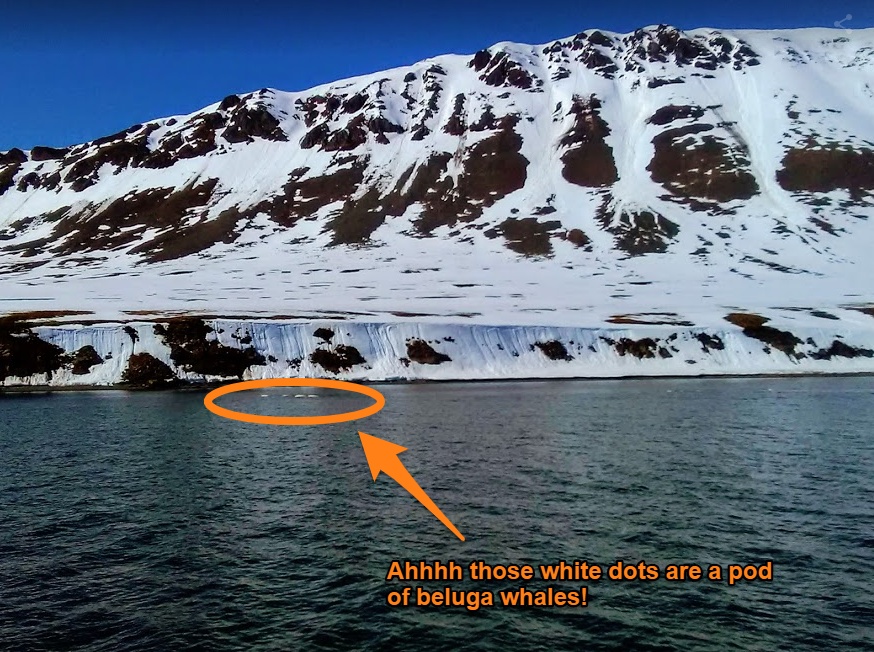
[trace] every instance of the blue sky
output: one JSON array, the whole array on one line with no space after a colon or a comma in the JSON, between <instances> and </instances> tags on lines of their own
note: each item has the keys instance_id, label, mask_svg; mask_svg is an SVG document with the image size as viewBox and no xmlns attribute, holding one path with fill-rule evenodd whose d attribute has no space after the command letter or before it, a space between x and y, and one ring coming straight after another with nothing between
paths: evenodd
<instances>
[{"instance_id":1,"label":"blue sky","mask_svg":"<svg viewBox=\"0 0 874 652\"><path fill-rule=\"evenodd\" d=\"M434 2L376 2L339 0L305 3L245 0L125 2L121 10L108 2L31 0L0 9L0 150L41 144L57 146L86 141L155 117L191 112L234 92L244 92L267 86L288 90L299 90L341 78L399 66L444 53L470 53L504 39L537 44L594 27L625 32L647 24L668 23L683 27L781 28L827 26L852 15L843 25L853 28L874 27L874 4L868 0L809 1L775 2L740 0L655 2L474 0Z\"/></svg>"}]
</instances>

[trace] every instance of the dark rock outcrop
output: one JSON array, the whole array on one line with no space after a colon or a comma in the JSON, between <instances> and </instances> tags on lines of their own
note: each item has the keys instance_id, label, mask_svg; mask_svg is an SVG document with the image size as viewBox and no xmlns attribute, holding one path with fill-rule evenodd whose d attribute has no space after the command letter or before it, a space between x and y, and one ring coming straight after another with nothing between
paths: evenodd
<instances>
[{"instance_id":1,"label":"dark rock outcrop","mask_svg":"<svg viewBox=\"0 0 874 652\"><path fill-rule=\"evenodd\" d=\"M612 149L606 142L605 137L611 133L607 124L600 115L601 101L593 95L588 98L575 96L569 111L574 117L574 123L570 130L562 137L559 144L567 149L560 159L564 165L562 176L570 183L585 187L603 187L615 183L618 177Z\"/></svg>"},{"instance_id":2,"label":"dark rock outcrop","mask_svg":"<svg viewBox=\"0 0 874 652\"><path fill-rule=\"evenodd\" d=\"M75 375L84 375L90 373L92 367L98 365L103 364L104 360L97 352L94 347L90 345L86 345L80 349L71 357L72 367L72 373Z\"/></svg>"},{"instance_id":3,"label":"dark rock outcrop","mask_svg":"<svg viewBox=\"0 0 874 652\"><path fill-rule=\"evenodd\" d=\"M287 141L287 137L282 129L278 120L265 105L241 107L234 111L222 135L225 140L232 143L251 142L256 138L277 141Z\"/></svg>"},{"instance_id":4,"label":"dark rock outcrop","mask_svg":"<svg viewBox=\"0 0 874 652\"><path fill-rule=\"evenodd\" d=\"M317 349L310 354L309 358L312 363L320 366L331 373L336 374L342 371L347 371L357 365L365 364L367 362L355 347L343 344L336 346L333 350L325 349Z\"/></svg>"},{"instance_id":5,"label":"dark rock outcrop","mask_svg":"<svg viewBox=\"0 0 874 652\"><path fill-rule=\"evenodd\" d=\"M148 353L139 353L131 356L128 361L128 365L122 376L122 384L132 388L151 389L156 389L172 387L180 384L179 380L172 370L167 364Z\"/></svg>"},{"instance_id":6,"label":"dark rock outcrop","mask_svg":"<svg viewBox=\"0 0 874 652\"><path fill-rule=\"evenodd\" d=\"M14 180L22 165L28 158L21 149L13 148L7 152L0 154L0 195L2 195L14 185Z\"/></svg>"},{"instance_id":7,"label":"dark rock outcrop","mask_svg":"<svg viewBox=\"0 0 874 652\"><path fill-rule=\"evenodd\" d=\"M520 65L517 61L513 60L507 52L499 51L494 54L485 49L475 54L473 59L469 62L469 66L480 73L480 80L491 86L511 86L522 89L530 89L535 81L531 74Z\"/></svg>"},{"instance_id":8,"label":"dark rock outcrop","mask_svg":"<svg viewBox=\"0 0 874 652\"><path fill-rule=\"evenodd\" d=\"M777 171L777 182L786 190L798 192L825 193L840 189L848 190L854 197L860 197L864 191L874 190L874 149L859 148L855 149L841 148L833 144L823 148L813 141L808 148L791 148L784 156L781 169Z\"/></svg>"},{"instance_id":9,"label":"dark rock outcrop","mask_svg":"<svg viewBox=\"0 0 874 652\"><path fill-rule=\"evenodd\" d=\"M0 319L0 382L9 377L20 377L24 378L40 374L47 374L50 379L52 374L68 364L69 358L61 347L43 340L29 328L27 323L19 319L7 317Z\"/></svg>"},{"instance_id":10,"label":"dark rock outcrop","mask_svg":"<svg viewBox=\"0 0 874 652\"><path fill-rule=\"evenodd\" d=\"M33 161L59 160L64 158L69 153L70 149L69 147L63 148L56 148L44 146L36 146L31 149L30 156Z\"/></svg>"},{"instance_id":11,"label":"dark rock outcrop","mask_svg":"<svg viewBox=\"0 0 874 652\"><path fill-rule=\"evenodd\" d=\"M835 357L841 357L851 359L861 357L870 358L874 357L874 351L860 347L854 347L835 339L827 349L822 349L811 354L812 358L818 360L830 360Z\"/></svg>"},{"instance_id":12,"label":"dark rock outcrop","mask_svg":"<svg viewBox=\"0 0 874 652\"><path fill-rule=\"evenodd\" d=\"M724 350L725 346L723 340L718 336L705 333L696 333L695 338L702 344L702 349L706 352L713 350Z\"/></svg>"},{"instance_id":13,"label":"dark rock outcrop","mask_svg":"<svg viewBox=\"0 0 874 652\"><path fill-rule=\"evenodd\" d=\"M215 340L208 340L207 336L214 330L201 319L194 317L181 317L169 321L166 325L158 324L154 327L156 333L170 348L172 362L183 371L209 376L242 378L245 371L253 365L266 366L266 359L252 347L235 348L224 345Z\"/></svg>"},{"instance_id":14,"label":"dark rock outcrop","mask_svg":"<svg viewBox=\"0 0 874 652\"><path fill-rule=\"evenodd\" d=\"M313 332L314 337L321 339L326 343L330 343L333 338L335 334L333 330L329 328L321 327Z\"/></svg>"},{"instance_id":15,"label":"dark rock outcrop","mask_svg":"<svg viewBox=\"0 0 874 652\"><path fill-rule=\"evenodd\" d=\"M696 122L694 124L667 129L653 138L654 151L653 158L647 168L655 182L663 185L673 196L695 210L705 210L721 203L754 197L759 191L758 184L750 169L750 162L742 148L732 144L723 137L705 132L715 131L713 125ZM658 111L650 120L672 120L703 115L703 110L698 107L665 107L669 115L660 116Z\"/></svg>"},{"instance_id":16,"label":"dark rock outcrop","mask_svg":"<svg viewBox=\"0 0 874 652\"><path fill-rule=\"evenodd\" d=\"M557 221L540 222L535 218L525 218L521 219L509 218L494 228L486 230L483 234L489 237L496 237L500 235L505 238L507 248L525 256L550 256L553 251L549 235L561 227L561 222Z\"/></svg>"},{"instance_id":17,"label":"dark rock outcrop","mask_svg":"<svg viewBox=\"0 0 874 652\"><path fill-rule=\"evenodd\" d=\"M796 346L802 344L802 340L790 332L765 325L770 320L759 315L748 313L731 313L724 318L731 323L742 328L745 336L756 339L774 348L783 352L788 356L796 358L800 357L795 350Z\"/></svg>"},{"instance_id":18,"label":"dark rock outcrop","mask_svg":"<svg viewBox=\"0 0 874 652\"><path fill-rule=\"evenodd\" d=\"M429 344L425 341L420 339L411 339L406 342L407 354L408 360L421 364L436 365L452 361L448 355L438 352Z\"/></svg>"},{"instance_id":19,"label":"dark rock outcrop","mask_svg":"<svg viewBox=\"0 0 874 652\"><path fill-rule=\"evenodd\" d=\"M555 361L569 361L573 359L573 355L572 357L563 343L557 340L551 340L544 342L535 342L531 349L535 347L538 349L548 358Z\"/></svg>"},{"instance_id":20,"label":"dark rock outcrop","mask_svg":"<svg viewBox=\"0 0 874 652\"><path fill-rule=\"evenodd\" d=\"M596 218L605 230L613 234L616 247L632 256L666 252L669 244L679 233L679 226L663 216L650 210L640 209L621 209L618 213L611 205L608 195L596 212Z\"/></svg>"},{"instance_id":21,"label":"dark rock outcrop","mask_svg":"<svg viewBox=\"0 0 874 652\"><path fill-rule=\"evenodd\" d=\"M601 339L614 347L614 348L620 356L630 355L640 359L652 359L656 357L657 352L663 357L670 357L669 352L667 356L661 353L658 340L651 338L643 338L636 340L626 337L615 340L602 336Z\"/></svg>"}]
</instances>

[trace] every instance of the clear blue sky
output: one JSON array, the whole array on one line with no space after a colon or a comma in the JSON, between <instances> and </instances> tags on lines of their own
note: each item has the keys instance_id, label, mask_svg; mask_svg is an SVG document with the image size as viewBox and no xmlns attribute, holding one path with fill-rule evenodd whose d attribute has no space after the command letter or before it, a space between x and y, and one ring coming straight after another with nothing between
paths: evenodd
<instances>
[{"instance_id":1,"label":"clear blue sky","mask_svg":"<svg viewBox=\"0 0 874 652\"><path fill-rule=\"evenodd\" d=\"M853 28L874 27L874 3L868 0L770 2L743 0L649 2L517 0L449 0L418 6L417 0L380 2L371 0L312 0L302 5L292 1L216 0L210 3L158 0L148 3L120 0L116 3L66 0L25 0L0 8L0 150L41 144L57 146L86 141L156 117L191 112L234 92L245 92L267 86L288 90L299 90L341 78L399 66L444 53L470 53L504 39L537 44L591 28L624 31L659 22L685 27L777 28L829 26L851 14L845 26Z\"/></svg>"}]
</instances>

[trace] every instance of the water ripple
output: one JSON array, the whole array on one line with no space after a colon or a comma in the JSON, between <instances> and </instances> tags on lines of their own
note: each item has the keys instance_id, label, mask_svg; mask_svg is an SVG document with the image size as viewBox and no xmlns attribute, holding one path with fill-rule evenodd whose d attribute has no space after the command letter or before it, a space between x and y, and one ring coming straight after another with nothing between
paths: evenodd
<instances>
[{"instance_id":1,"label":"water ripple","mask_svg":"<svg viewBox=\"0 0 874 652\"><path fill-rule=\"evenodd\" d=\"M0 638L3 650L447 650L768 650L869 649L874 610L869 584L874 572L874 398L867 378L481 384L383 387L388 407L367 421L367 430L410 448L403 458L413 474L468 537L463 544L386 477L373 484L352 424L292 429L229 422L205 413L198 393L70 394L0 398ZM618 559L651 563L774 563L774 581L731 586L704 582L590 583L587 609L389 609L384 602L389 586L382 580L391 560L401 558L529 563L583 560L608 564ZM239 394L236 409L282 414L292 397ZM356 408L345 396L322 394L313 409L341 412ZM500 590L512 585L464 583L461 587Z\"/></svg>"}]
</instances>

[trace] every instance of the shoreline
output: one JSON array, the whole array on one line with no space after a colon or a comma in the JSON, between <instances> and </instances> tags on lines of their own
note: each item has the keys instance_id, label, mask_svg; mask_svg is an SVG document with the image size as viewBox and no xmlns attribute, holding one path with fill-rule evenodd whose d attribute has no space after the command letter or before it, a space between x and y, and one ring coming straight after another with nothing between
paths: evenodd
<instances>
[{"instance_id":1,"label":"shoreline","mask_svg":"<svg viewBox=\"0 0 874 652\"><path fill-rule=\"evenodd\" d=\"M778 373L774 372L752 373L709 373L694 375L667 374L663 375L636 375L601 377L587 376L503 378L463 379L406 379L369 381L365 380L354 380L348 381L368 385L432 385L488 383L553 382L577 381L590 382L602 381L613 382L648 380L682 380L731 379L796 379L816 377L874 377L874 372L870 371L849 372L845 371L827 372L805 371L796 373ZM75 392L122 392L137 393L210 391L216 388L244 381L234 380L230 381L189 384L172 387L132 387L120 385L24 385L0 386L0 399L5 395L47 394Z\"/></svg>"},{"instance_id":2,"label":"shoreline","mask_svg":"<svg viewBox=\"0 0 874 652\"><path fill-rule=\"evenodd\" d=\"M792 327L792 331L758 324L765 318L750 316L719 329L665 326L613 328L442 325L386 323L347 324L341 328L325 323L288 324L187 320L158 324L116 325L97 329L36 327L25 336L9 334L2 343L16 365L0 367L0 393L68 391L137 391L167 389L198 391L228 385L236 379L327 378L363 383L482 382L666 378L765 377L874 374L874 323L865 328L835 324L826 329Z\"/></svg>"}]
</instances>

